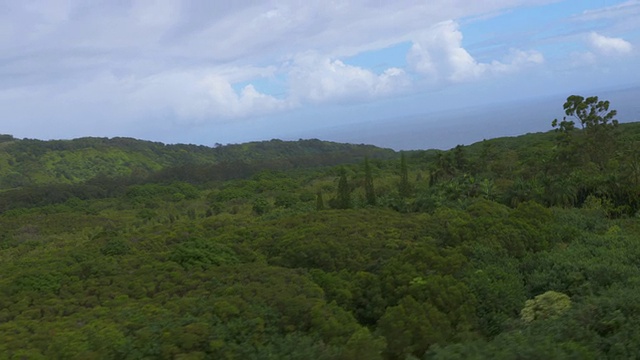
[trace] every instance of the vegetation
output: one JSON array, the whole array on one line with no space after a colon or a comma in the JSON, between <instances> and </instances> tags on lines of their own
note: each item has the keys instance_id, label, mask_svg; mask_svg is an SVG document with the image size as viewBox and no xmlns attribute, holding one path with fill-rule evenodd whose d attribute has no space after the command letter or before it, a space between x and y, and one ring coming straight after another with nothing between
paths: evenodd
<instances>
[{"instance_id":1,"label":"vegetation","mask_svg":"<svg viewBox=\"0 0 640 360\"><path fill-rule=\"evenodd\" d=\"M166 145L129 139L80 139L68 141L18 140L7 134L0 137L0 359L443 359L640 358L640 221L640 123L617 124L607 102L572 95L565 104L566 115L580 120L579 128L566 119L552 123L557 131L490 140L445 151L414 151L398 154L386 149L306 140L295 142L273 141L211 148L188 145Z\"/></svg>"}]
</instances>

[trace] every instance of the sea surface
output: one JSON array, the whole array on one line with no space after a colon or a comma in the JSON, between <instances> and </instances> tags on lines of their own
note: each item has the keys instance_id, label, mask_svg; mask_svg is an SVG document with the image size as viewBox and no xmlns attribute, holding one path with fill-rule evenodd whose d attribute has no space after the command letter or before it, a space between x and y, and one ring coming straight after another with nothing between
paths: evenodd
<instances>
[{"instance_id":1,"label":"sea surface","mask_svg":"<svg viewBox=\"0 0 640 360\"><path fill-rule=\"evenodd\" d=\"M366 121L358 123L313 130L313 137L330 141L372 144L377 146L399 150L426 149L450 149L459 144L465 145L491 138L522 135L528 133L548 131L552 129L551 122L556 118L564 117L563 104L567 96L550 96L541 98L504 104L494 104L393 118L388 118ZM640 121L640 86L616 90L611 90L595 93L601 100L609 100L611 104L610 108L618 111L617 119L621 122ZM594 94L584 94L589 97Z\"/></svg>"}]
</instances>

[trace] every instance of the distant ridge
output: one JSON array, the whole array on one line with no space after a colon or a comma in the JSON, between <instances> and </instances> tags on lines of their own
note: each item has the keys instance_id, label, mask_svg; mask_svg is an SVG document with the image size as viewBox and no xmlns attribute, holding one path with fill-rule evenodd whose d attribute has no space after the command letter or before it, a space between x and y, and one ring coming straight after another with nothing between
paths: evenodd
<instances>
[{"instance_id":1,"label":"distant ridge","mask_svg":"<svg viewBox=\"0 0 640 360\"><path fill-rule=\"evenodd\" d=\"M242 164L255 170L268 167L285 169L289 168L323 166L361 161L365 157L384 159L394 157L395 152L390 149L384 149L369 145L357 145L323 141L316 139L292 141L275 140L223 145L212 147L182 144L167 145L162 143L122 137L109 138L87 137L70 140L52 140L16 139L9 135L0 135L0 190L25 186L51 183L64 184L77 183L89 180L99 175L112 177L137 175L146 176L159 171L169 171L173 168L185 170L186 166L211 166L223 164Z\"/></svg>"}]
</instances>

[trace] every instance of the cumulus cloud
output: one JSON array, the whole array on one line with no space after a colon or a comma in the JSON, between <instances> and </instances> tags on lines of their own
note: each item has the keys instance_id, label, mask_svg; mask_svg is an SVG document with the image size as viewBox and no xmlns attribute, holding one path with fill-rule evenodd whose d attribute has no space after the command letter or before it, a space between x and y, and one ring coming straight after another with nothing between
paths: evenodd
<instances>
[{"instance_id":1,"label":"cumulus cloud","mask_svg":"<svg viewBox=\"0 0 640 360\"><path fill-rule=\"evenodd\" d=\"M609 37L593 32L592 32L587 35L583 35L582 40L590 50L586 51L576 51L569 54L569 59L568 63L572 67L581 67L586 66L598 68L603 66L603 70L608 71L613 62L623 60L633 52L633 45L629 42L621 38Z\"/></svg>"},{"instance_id":2,"label":"cumulus cloud","mask_svg":"<svg viewBox=\"0 0 640 360\"><path fill-rule=\"evenodd\" d=\"M408 55L408 63L414 70L435 80L441 77L454 81L464 80L468 78L476 78L484 72L483 65L478 63L461 45L462 41L462 34L458 29L458 24L453 21L445 21L434 26L428 31L422 34L420 39L415 41Z\"/></svg>"},{"instance_id":3,"label":"cumulus cloud","mask_svg":"<svg viewBox=\"0 0 640 360\"><path fill-rule=\"evenodd\" d=\"M528 65L544 63L544 56L536 51L524 51L516 49L512 49L508 57L503 61L493 61L489 63L478 62L462 45L463 36L456 21L449 20L435 25L425 32L415 41L407 57L408 62L412 69L428 78L435 83L443 81L452 82L459 82L476 79L486 74L494 74L514 72Z\"/></svg>"},{"instance_id":4,"label":"cumulus cloud","mask_svg":"<svg viewBox=\"0 0 640 360\"><path fill-rule=\"evenodd\" d=\"M290 106L287 101L257 91L253 85L249 84L238 90L234 89L229 80L219 75L218 71L205 70L196 72L169 72L138 80L134 90L130 94L130 107L137 107L140 112L151 112L155 104L159 105L158 110L160 116L170 114L178 123L195 124L213 121L223 121L239 117L264 115L272 112L286 109Z\"/></svg>"},{"instance_id":5,"label":"cumulus cloud","mask_svg":"<svg viewBox=\"0 0 640 360\"><path fill-rule=\"evenodd\" d=\"M613 55L611 56L629 54L632 50L632 45L627 41L621 38L607 37L599 34L595 32L591 32L588 37L588 43L593 50L603 55Z\"/></svg>"},{"instance_id":6,"label":"cumulus cloud","mask_svg":"<svg viewBox=\"0 0 640 360\"><path fill-rule=\"evenodd\" d=\"M371 71L356 66L348 65L339 60L334 60L313 52L309 52L295 56L288 74L291 95L293 100L300 101L322 102L335 100L342 101L358 99L370 99L399 92L409 87L409 80L404 71L398 68L388 68L381 74L376 74Z\"/></svg>"}]
</instances>

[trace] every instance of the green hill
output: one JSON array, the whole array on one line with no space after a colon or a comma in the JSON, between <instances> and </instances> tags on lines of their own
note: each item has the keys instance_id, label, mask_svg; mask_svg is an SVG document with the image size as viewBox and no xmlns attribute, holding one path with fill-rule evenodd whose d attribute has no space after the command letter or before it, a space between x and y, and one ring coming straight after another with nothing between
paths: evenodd
<instances>
[{"instance_id":1,"label":"green hill","mask_svg":"<svg viewBox=\"0 0 640 360\"><path fill-rule=\"evenodd\" d=\"M44 141L27 139L19 140L9 135L3 135L0 139L0 189L7 189L31 185L52 184L68 184L84 182L99 175L113 177L132 176L143 177L158 171L178 167L223 164L242 164L256 169L271 168L283 169L357 162L368 156L374 158L393 158L393 151L372 146L343 144L316 140L282 141L276 140L214 147L178 144L170 145L127 138L83 138L71 140Z\"/></svg>"}]
</instances>

